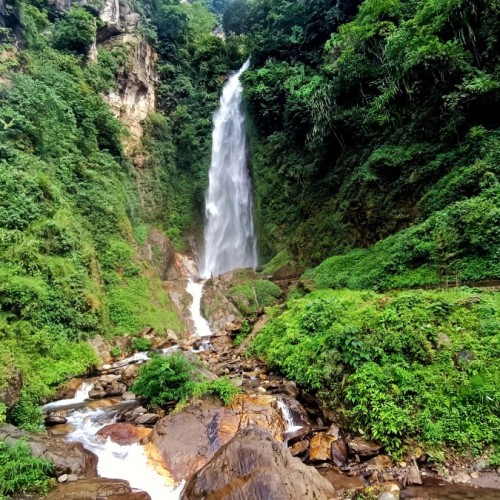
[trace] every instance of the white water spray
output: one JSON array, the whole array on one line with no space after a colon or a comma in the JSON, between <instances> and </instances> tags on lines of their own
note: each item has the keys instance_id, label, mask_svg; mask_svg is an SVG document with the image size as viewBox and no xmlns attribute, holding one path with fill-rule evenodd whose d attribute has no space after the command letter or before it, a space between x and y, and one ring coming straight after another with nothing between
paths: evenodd
<instances>
[{"instance_id":1,"label":"white water spray","mask_svg":"<svg viewBox=\"0 0 500 500\"><path fill-rule=\"evenodd\" d=\"M247 167L247 147L242 104L242 87L239 76L250 66L247 60L240 70L229 78L224 86L220 102L220 106L214 116L214 126L212 138L212 157L209 175L209 186L205 203L206 222L204 255L201 267L201 275L206 278L237 268L250 267L255 268L257 264L256 239L254 231L252 189Z\"/></svg>"}]
</instances>

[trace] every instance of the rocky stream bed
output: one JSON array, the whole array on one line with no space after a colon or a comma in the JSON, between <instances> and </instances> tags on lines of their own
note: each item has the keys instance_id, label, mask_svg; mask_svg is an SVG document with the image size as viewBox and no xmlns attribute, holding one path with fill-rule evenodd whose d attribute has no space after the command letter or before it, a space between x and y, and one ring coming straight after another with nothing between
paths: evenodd
<instances>
[{"instance_id":1,"label":"rocky stream bed","mask_svg":"<svg viewBox=\"0 0 500 500\"><path fill-rule=\"evenodd\" d=\"M373 499L390 500L398 498L473 499L500 499L500 479L496 471L487 471L485 465L466 466L449 463L438 469L427 462L426 455L410 457L408 461L395 462L382 452L381 446L342 429L335 414L322 409L318 400L270 370L263 360L247 357L245 353L248 340L236 348L233 341L241 326L241 315L230 301L225 302L217 295L223 281L210 282L204 297L204 310L211 310L207 301L217 301L216 314L209 314L211 331L199 311L203 283L187 280L187 291L193 298L187 320L192 335L179 339L173 332L161 337L149 330L142 333L152 341L152 351L165 355L177 350L194 362L208 379L226 375L242 391L226 408L217 397L205 397L178 411L172 411L175 405L161 409L149 408L130 391L140 367L152 353L138 353L114 363L104 362L90 377L72 379L57 392L57 401L45 405L46 433L38 435L28 433L6 424L0 425L0 438L12 442L25 437L35 455L49 458L54 462L58 483L48 495L48 499L209 499L331 499L350 498L370 486ZM267 318L263 314L254 324L249 338L265 324ZM101 348L100 357L106 361L108 356ZM180 294L178 284L169 287Z\"/></svg>"}]
</instances>

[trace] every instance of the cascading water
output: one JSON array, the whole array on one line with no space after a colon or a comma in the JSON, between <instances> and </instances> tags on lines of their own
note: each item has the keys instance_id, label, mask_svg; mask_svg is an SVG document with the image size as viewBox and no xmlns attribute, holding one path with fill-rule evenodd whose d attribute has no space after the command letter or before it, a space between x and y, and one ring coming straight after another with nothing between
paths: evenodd
<instances>
[{"instance_id":1,"label":"cascading water","mask_svg":"<svg viewBox=\"0 0 500 500\"><path fill-rule=\"evenodd\" d=\"M256 240L253 221L252 187L247 168L247 149L242 102L242 87L239 76L250 66L247 60L240 70L229 78L224 87L220 101L220 106L214 116L214 122L211 164L209 174L209 185L205 205L206 218L204 255L201 267L201 275L205 278L237 268L257 266Z\"/></svg>"}]
</instances>

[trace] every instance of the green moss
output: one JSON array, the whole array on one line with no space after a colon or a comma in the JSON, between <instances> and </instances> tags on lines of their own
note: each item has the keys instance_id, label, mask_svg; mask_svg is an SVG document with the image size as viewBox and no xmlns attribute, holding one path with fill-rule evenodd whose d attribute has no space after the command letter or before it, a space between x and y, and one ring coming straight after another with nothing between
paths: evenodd
<instances>
[{"instance_id":1,"label":"green moss","mask_svg":"<svg viewBox=\"0 0 500 500\"><path fill-rule=\"evenodd\" d=\"M281 295L281 291L279 287L270 281L264 280L247 280L230 288L227 293L229 298L233 301L239 310L245 315L255 315L260 309L274 304Z\"/></svg>"}]
</instances>

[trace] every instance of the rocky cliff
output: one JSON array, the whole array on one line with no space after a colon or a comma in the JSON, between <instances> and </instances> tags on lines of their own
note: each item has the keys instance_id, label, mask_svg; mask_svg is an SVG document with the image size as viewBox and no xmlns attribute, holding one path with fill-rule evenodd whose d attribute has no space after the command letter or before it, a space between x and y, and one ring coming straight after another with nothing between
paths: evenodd
<instances>
[{"instance_id":1,"label":"rocky cliff","mask_svg":"<svg viewBox=\"0 0 500 500\"><path fill-rule=\"evenodd\" d=\"M157 54L152 46L137 31L140 20L140 14L135 11L128 0L51 0L51 4L57 11L62 12L69 10L73 4L77 4L93 12L99 19L95 42L89 54L90 60L97 60L99 48L113 49L119 46L125 49L127 57L119 72L116 87L110 90L108 94L102 96L109 105L112 112L124 125L128 134L123 141L126 154L130 156L137 166L142 166L143 158L139 152L143 133L143 124L148 114L155 112L155 88L158 78L156 67Z\"/></svg>"}]
</instances>

